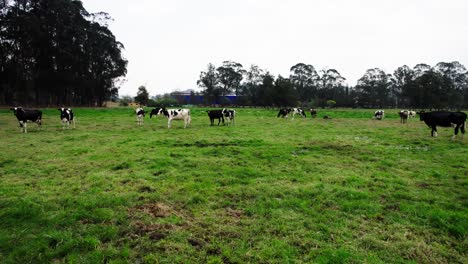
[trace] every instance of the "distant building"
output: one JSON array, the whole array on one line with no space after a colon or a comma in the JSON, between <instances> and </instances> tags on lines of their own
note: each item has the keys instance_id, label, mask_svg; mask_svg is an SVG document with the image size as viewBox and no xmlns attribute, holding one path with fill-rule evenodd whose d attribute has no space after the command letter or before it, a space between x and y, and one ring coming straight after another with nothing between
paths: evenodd
<instances>
[{"instance_id":1,"label":"distant building","mask_svg":"<svg viewBox=\"0 0 468 264\"><path fill-rule=\"evenodd\" d=\"M140 107L141 105L139 103L135 102L129 102L128 105L130 107Z\"/></svg>"},{"instance_id":2,"label":"distant building","mask_svg":"<svg viewBox=\"0 0 468 264\"><path fill-rule=\"evenodd\" d=\"M202 95L202 93L194 91L193 89L187 89L189 90L171 92L170 96L177 100L179 104L185 105L186 104L206 104L208 103L204 101L204 95ZM231 94L224 96L224 100L221 98L215 102L213 103L218 104L226 103L226 99L230 104L236 104L237 96L234 94Z\"/></svg>"}]
</instances>

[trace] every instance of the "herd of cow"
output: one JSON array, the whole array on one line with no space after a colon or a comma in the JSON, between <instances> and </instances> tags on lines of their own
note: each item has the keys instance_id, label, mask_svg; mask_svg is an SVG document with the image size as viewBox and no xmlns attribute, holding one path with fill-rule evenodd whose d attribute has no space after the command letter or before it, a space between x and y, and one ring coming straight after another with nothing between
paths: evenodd
<instances>
[{"instance_id":1,"label":"herd of cow","mask_svg":"<svg viewBox=\"0 0 468 264\"><path fill-rule=\"evenodd\" d=\"M467 114L463 112L435 111L429 112L422 111L418 112L407 110L401 110L399 113L401 123L406 123L408 119L419 115L421 121L425 122L427 126L431 128L431 136L437 136L437 126L446 127L454 126L455 130L451 140L454 140L458 134L459 130L462 132L461 139L465 133ZM19 121L19 125L23 133L27 133L27 121L34 122L41 128L42 123L42 111L34 109L25 109L21 107L10 108ZM154 114L155 116L162 115L168 118L168 128L170 128L172 120L183 120L185 129L191 122L190 109L167 109L165 107L152 109L150 113L150 119ZM226 119L230 125L235 123L236 111L233 109L224 109L208 110L206 111L210 119L212 127L216 119L218 119L218 125L222 122L224 125ZM57 108L60 112L60 119L62 123L62 129L69 128L71 124L75 128L75 123L74 114L71 108ZM277 116L278 117L288 118L290 114L293 120L295 115L306 117L305 111L300 108L281 108ZM143 125L145 112L143 108L136 108L137 125ZM385 110L378 110L373 113L376 120L383 120L385 115ZM317 112L314 108L309 110L313 118L317 116ZM324 119L332 119L328 116L324 116Z\"/></svg>"}]
</instances>

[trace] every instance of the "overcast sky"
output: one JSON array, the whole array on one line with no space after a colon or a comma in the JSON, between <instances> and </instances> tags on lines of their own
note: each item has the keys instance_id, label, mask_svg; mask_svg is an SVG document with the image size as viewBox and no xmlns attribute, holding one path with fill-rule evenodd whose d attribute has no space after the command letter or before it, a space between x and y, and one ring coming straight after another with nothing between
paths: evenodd
<instances>
[{"instance_id":1,"label":"overcast sky","mask_svg":"<svg viewBox=\"0 0 468 264\"><path fill-rule=\"evenodd\" d=\"M246 70L254 63L276 75L289 76L289 68L299 62L313 65L318 70L325 68L336 68L347 80L348 84L354 85L367 69L378 67L391 74L399 66L406 64L411 67L418 63L426 63L432 66L441 61L459 61L468 67L468 0L195 0L82 0L88 12L108 12L114 20L109 26L116 38L125 45L124 57L129 60L127 78L120 90L119 95L135 95L139 85L146 85L151 95L166 93L176 90L199 89L196 84L200 74L210 62L219 67L225 59L241 63Z\"/></svg>"}]
</instances>

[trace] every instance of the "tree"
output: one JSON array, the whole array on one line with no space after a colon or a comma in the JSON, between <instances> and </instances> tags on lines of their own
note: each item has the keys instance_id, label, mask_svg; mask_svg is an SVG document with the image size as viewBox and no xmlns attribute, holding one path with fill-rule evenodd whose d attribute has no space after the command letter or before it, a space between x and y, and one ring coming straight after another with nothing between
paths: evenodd
<instances>
[{"instance_id":1,"label":"tree","mask_svg":"<svg viewBox=\"0 0 468 264\"><path fill-rule=\"evenodd\" d=\"M202 92L204 94L206 103L214 103L219 100L219 99L221 95L221 90L219 86L218 75L218 74L214 65L210 63L209 63L207 67L207 71L206 72L202 72L201 71L199 80L197 81L197 85L204 89Z\"/></svg>"},{"instance_id":2,"label":"tree","mask_svg":"<svg viewBox=\"0 0 468 264\"><path fill-rule=\"evenodd\" d=\"M468 75L467 70L462 64L457 61L452 62L440 62L432 68L434 71L442 75L448 79L451 85L446 87L450 103L450 107L455 107L459 109L464 105L464 96L468 88Z\"/></svg>"},{"instance_id":3,"label":"tree","mask_svg":"<svg viewBox=\"0 0 468 264\"><path fill-rule=\"evenodd\" d=\"M383 108L381 107L392 105L389 99L390 75L388 75L382 70L378 68L368 69L364 75L359 79L357 84L355 88L357 97L356 99L358 104L363 107L376 107Z\"/></svg>"},{"instance_id":4,"label":"tree","mask_svg":"<svg viewBox=\"0 0 468 264\"><path fill-rule=\"evenodd\" d=\"M272 96L273 94L273 102L275 106L295 106L297 103L297 93L294 88L294 86L290 80L291 79L285 78L284 78L280 75L279 75L274 84L273 91Z\"/></svg>"},{"instance_id":5,"label":"tree","mask_svg":"<svg viewBox=\"0 0 468 264\"><path fill-rule=\"evenodd\" d=\"M318 87L317 98L319 102L322 106L326 104L327 100L338 100L343 99L342 102L346 101L342 98L345 94L345 88L344 83L346 79L335 69L329 69L325 70L322 70L322 75L318 81Z\"/></svg>"},{"instance_id":6,"label":"tree","mask_svg":"<svg viewBox=\"0 0 468 264\"><path fill-rule=\"evenodd\" d=\"M243 68L243 66L239 63L234 62L230 61L224 61L222 66L217 68L219 83L221 87L221 96L225 96L234 91L237 96L239 93L240 84L243 78L243 74L247 73Z\"/></svg>"},{"instance_id":7,"label":"tree","mask_svg":"<svg viewBox=\"0 0 468 264\"><path fill-rule=\"evenodd\" d=\"M149 94L145 86L140 86L138 89L137 96L135 98L135 102L137 102L141 105L147 105L149 100Z\"/></svg>"},{"instance_id":8,"label":"tree","mask_svg":"<svg viewBox=\"0 0 468 264\"><path fill-rule=\"evenodd\" d=\"M127 61L121 57L122 43L117 41L105 22L109 19L109 15L105 13L90 14L84 8L81 1L59 0L13 0L8 4L1 5L0 20L0 78L0 103L12 104L21 103L51 105L100 105L111 97L117 95L118 91L117 80L126 74Z\"/></svg>"},{"instance_id":9,"label":"tree","mask_svg":"<svg viewBox=\"0 0 468 264\"><path fill-rule=\"evenodd\" d=\"M410 107L411 104L406 95L409 95L411 90L413 86L414 71L407 66L408 65L403 65L395 70L393 75L390 81L391 81L390 90L389 89L391 100L395 101L395 106L402 105L400 106Z\"/></svg>"},{"instance_id":10,"label":"tree","mask_svg":"<svg viewBox=\"0 0 468 264\"><path fill-rule=\"evenodd\" d=\"M264 71L256 65L251 65L250 69L246 72L245 76L246 76L245 82L241 85L240 90L238 96L239 98L238 103L242 105L256 105L257 98L256 96L258 91L258 87L262 84L263 80Z\"/></svg>"},{"instance_id":11,"label":"tree","mask_svg":"<svg viewBox=\"0 0 468 264\"><path fill-rule=\"evenodd\" d=\"M290 68L290 76L289 78L293 84L298 94L299 100L304 103L310 101L310 99L314 97L317 89L317 83L320 78L315 69L312 65L302 63L298 63Z\"/></svg>"}]
</instances>

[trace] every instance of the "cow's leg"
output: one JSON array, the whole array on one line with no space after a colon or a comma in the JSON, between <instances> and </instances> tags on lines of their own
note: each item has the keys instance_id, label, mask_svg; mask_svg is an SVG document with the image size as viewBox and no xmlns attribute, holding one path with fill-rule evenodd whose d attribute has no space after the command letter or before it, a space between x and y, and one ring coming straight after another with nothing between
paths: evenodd
<instances>
[{"instance_id":1,"label":"cow's leg","mask_svg":"<svg viewBox=\"0 0 468 264\"><path fill-rule=\"evenodd\" d=\"M432 126L432 129L431 134L433 137L437 137L437 131L436 126Z\"/></svg>"},{"instance_id":2,"label":"cow's leg","mask_svg":"<svg viewBox=\"0 0 468 264\"><path fill-rule=\"evenodd\" d=\"M168 119L168 128L171 128L171 119Z\"/></svg>"},{"instance_id":3,"label":"cow's leg","mask_svg":"<svg viewBox=\"0 0 468 264\"><path fill-rule=\"evenodd\" d=\"M75 119L72 119L73 126L74 130L76 128L75 125Z\"/></svg>"},{"instance_id":4,"label":"cow's leg","mask_svg":"<svg viewBox=\"0 0 468 264\"><path fill-rule=\"evenodd\" d=\"M225 124L224 116L221 116L222 122L224 126Z\"/></svg>"},{"instance_id":5,"label":"cow's leg","mask_svg":"<svg viewBox=\"0 0 468 264\"><path fill-rule=\"evenodd\" d=\"M456 124L454 131L454 134L451 139L452 141L455 140L456 136L457 138L459 128L460 126L460 124Z\"/></svg>"},{"instance_id":6,"label":"cow's leg","mask_svg":"<svg viewBox=\"0 0 468 264\"><path fill-rule=\"evenodd\" d=\"M24 126L23 121L19 121L19 124L20 130L23 134L24 132Z\"/></svg>"},{"instance_id":7,"label":"cow's leg","mask_svg":"<svg viewBox=\"0 0 468 264\"><path fill-rule=\"evenodd\" d=\"M24 122L23 127L23 133L27 133L27 122L28 121Z\"/></svg>"}]
</instances>

